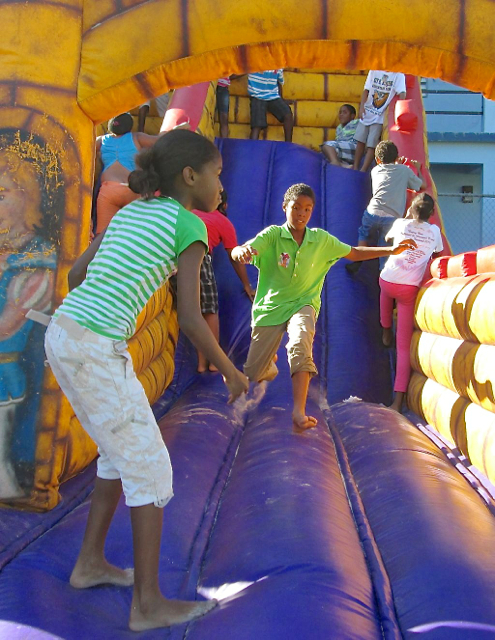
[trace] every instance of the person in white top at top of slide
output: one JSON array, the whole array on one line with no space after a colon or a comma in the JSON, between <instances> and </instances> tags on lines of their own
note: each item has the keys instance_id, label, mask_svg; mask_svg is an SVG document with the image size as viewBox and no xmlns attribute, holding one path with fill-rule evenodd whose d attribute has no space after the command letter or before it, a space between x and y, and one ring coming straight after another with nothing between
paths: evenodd
<instances>
[{"instance_id":1,"label":"person in white top at top of slide","mask_svg":"<svg viewBox=\"0 0 495 640\"><path fill-rule=\"evenodd\" d=\"M397 319L396 340L397 362L394 387L395 395L391 408L400 412L407 387L410 373L410 345L413 331L415 302L420 285L432 254L442 252L443 244L439 227L428 222L434 210L434 200L428 193L422 193L414 198L407 212L406 217L395 221L387 235L386 240L394 240L394 244L406 238L412 238L416 243L416 248L408 250L399 255L393 255L388 258L379 280L381 292L380 297L380 321L383 328L383 342L385 346L390 347L393 339L392 328L392 318L394 299L397 305Z\"/></svg>"},{"instance_id":2,"label":"person in white top at top of slide","mask_svg":"<svg viewBox=\"0 0 495 640\"><path fill-rule=\"evenodd\" d=\"M360 171L366 172L371 165L374 155L374 151L381 137L383 125L384 115L391 101L397 93L400 100L406 99L406 87L404 74L386 71L370 70L365 83L358 114L360 118L354 138L357 143L353 168L358 169L366 148L366 155Z\"/></svg>"}]
</instances>

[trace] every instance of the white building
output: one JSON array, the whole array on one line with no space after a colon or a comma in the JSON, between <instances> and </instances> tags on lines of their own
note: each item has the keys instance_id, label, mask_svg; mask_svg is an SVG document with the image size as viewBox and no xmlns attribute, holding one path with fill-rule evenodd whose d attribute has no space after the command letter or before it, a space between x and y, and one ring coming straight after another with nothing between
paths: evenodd
<instances>
[{"instance_id":1,"label":"white building","mask_svg":"<svg viewBox=\"0 0 495 640\"><path fill-rule=\"evenodd\" d=\"M428 142L431 170L439 195L439 201L445 223L446 231L454 253L477 249L495 242L495 102L486 99L482 96L439 80L422 79L424 104L427 115Z\"/></svg>"}]
</instances>

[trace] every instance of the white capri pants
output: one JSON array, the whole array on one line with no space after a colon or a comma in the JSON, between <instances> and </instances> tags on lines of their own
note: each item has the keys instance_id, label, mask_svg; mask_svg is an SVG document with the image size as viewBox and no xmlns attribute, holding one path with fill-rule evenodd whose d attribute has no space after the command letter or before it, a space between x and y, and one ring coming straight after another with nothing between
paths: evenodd
<instances>
[{"instance_id":1,"label":"white capri pants","mask_svg":"<svg viewBox=\"0 0 495 640\"><path fill-rule=\"evenodd\" d=\"M117 341L97 334L83 327L66 315L60 314L56 319L52 319L46 332L45 341L46 355L52 371L83 427L98 446L97 476L109 480L121 479L127 506L134 507L152 504L163 508L173 496L172 483L172 468L168 452L142 386L135 374L126 341Z\"/></svg>"}]
</instances>

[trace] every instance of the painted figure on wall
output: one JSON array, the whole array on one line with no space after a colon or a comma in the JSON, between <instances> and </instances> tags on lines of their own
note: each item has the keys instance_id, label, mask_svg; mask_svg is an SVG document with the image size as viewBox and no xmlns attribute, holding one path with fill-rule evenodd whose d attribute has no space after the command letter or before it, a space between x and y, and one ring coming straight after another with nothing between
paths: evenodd
<instances>
[{"instance_id":1,"label":"painted figure on wall","mask_svg":"<svg viewBox=\"0 0 495 640\"><path fill-rule=\"evenodd\" d=\"M30 309L46 312L50 310L54 286L54 273L57 262L56 247L60 213L63 209L63 184L56 156L41 138L28 132L4 128L0 133L0 499L22 498L29 490L33 481L36 434L36 417L44 370L42 341L43 329L24 317Z\"/></svg>"}]
</instances>

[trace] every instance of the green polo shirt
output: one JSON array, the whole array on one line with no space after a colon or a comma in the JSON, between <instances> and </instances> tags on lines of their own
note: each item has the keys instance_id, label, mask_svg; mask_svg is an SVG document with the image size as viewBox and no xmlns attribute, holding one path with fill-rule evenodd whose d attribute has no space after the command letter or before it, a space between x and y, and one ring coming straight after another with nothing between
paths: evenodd
<instances>
[{"instance_id":1,"label":"green polo shirt","mask_svg":"<svg viewBox=\"0 0 495 640\"><path fill-rule=\"evenodd\" d=\"M253 239L247 242L258 251L259 255L253 256L252 262L259 270L259 280L253 308L252 326L271 326L284 323L304 306L311 305L318 316L321 304L321 292L326 274L331 266L340 258L349 254L352 248L320 228L311 229L307 227L301 247L293 238L288 227L285 223L283 226L270 226L263 230Z\"/></svg>"}]
</instances>

